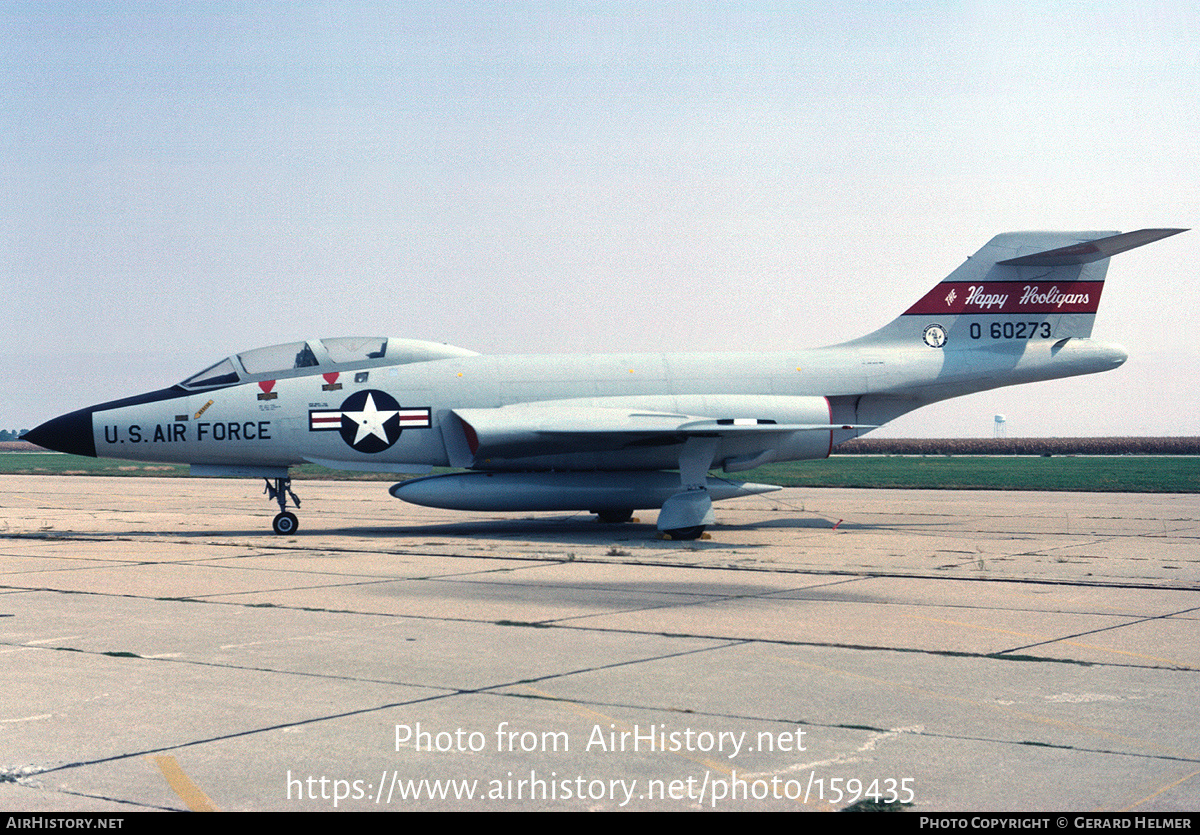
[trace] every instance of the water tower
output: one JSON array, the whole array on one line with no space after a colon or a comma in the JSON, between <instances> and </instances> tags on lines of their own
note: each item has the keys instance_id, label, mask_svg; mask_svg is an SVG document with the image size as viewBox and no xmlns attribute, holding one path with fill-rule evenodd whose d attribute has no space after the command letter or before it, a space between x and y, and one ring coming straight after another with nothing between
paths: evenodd
<instances>
[{"instance_id":1,"label":"water tower","mask_svg":"<svg viewBox=\"0 0 1200 835\"><path fill-rule=\"evenodd\" d=\"M1002 438L1006 438L1006 417L1000 413L994 416L994 438L1000 439Z\"/></svg>"}]
</instances>

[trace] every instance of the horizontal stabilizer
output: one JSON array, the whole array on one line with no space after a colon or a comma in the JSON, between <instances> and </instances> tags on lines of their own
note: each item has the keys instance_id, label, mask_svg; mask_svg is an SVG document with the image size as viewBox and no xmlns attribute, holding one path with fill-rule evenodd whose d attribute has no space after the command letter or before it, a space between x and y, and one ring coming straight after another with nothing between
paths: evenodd
<instances>
[{"instance_id":1,"label":"horizontal stabilizer","mask_svg":"<svg viewBox=\"0 0 1200 835\"><path fill-rule=\"evenodd\" d=\"M996 262L1000 265L1009 266L1039 266L1050 267L1091 263L1131 249L1139 247L1185 231L1187 229L1145 229L1103 238Z\"/></svg>"}]
</instances>

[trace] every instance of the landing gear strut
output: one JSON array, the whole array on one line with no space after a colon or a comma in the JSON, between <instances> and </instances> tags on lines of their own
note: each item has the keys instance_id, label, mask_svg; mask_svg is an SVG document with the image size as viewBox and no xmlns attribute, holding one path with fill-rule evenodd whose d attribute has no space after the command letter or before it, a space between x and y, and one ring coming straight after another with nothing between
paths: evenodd
<instances>
[{"instance_id":1,"label":"landing gear strut","mask_svg":"<svg viewBox=\"0 0 1200 835\"><path fill-rule=\"evenodd\" d=\"M302 504L299 499L290 488L291 478L276 478L273 485L271 480L267 478L265 492L270 500L277 500L281 512L275 516L272 525L274 532L280 535L294 534L298 527L298 521L297 516L287 510L287 498L291 498L297 508Z\"/></svg>"},{"instance_id":2,"label":"landing gear strut","mask_svg":"<svg viewBox=\"0 0 1200 835\"><path fill-rule=\"evenodd\" d=\"M657 523L659 532L673 540L695 540L703 535L705 527L714 523L712 500L707 488L707 473L713 464L718 444L717 437L692 436L685 441L679 460L681 483L681 490L673 494L662 504Z\"/></svg>"}]
</instances>

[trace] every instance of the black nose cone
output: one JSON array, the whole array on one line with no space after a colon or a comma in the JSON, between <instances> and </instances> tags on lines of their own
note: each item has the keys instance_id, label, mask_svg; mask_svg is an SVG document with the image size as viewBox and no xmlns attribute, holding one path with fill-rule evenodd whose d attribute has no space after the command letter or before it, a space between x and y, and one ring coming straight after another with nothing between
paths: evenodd
<instances>
[{"instance_id":1,"label":"black nose cone","mask_svg":"<svg viewBox=\"0 0 1200 835\"><path fill-rule=\"evenodd\" d=\"M97 457L92 426L93 409L83 409L49 420L23 435L22 439L51 450L83 456Z\"/></svg>"}]
</instances>

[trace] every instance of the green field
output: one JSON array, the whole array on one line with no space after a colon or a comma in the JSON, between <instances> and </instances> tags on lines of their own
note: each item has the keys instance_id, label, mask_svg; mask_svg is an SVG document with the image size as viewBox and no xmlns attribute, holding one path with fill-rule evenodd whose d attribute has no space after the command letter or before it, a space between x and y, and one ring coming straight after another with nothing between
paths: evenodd
<instances>
[{"instance_id":1,"label":"green field","mask_svg":"<svg viewBox=\"0 0 1200 835\"><path fill-rule=\"evenodd\" d=\"M1200 457L1148 456L1119 456L1103 457L1081 456L1025 457L1007 456L835 456L824 461L802 462L765 466L737 476L742 479L794 486L945 489L984 489L1106 492L1200 492Z\"/></svg>"},{"instance_id":2,"label":"green field","mask_svg":"<svg viewBox=\"0 0 1200 835\"><path fill-rule=\"evenodd\" d=\"M1200 493L1200 456L1065 456L1043 457L996 456L857 456L839 455L826 460L770 465L728 477L732 479L802 487L853 487L876 488L1043 490L1058 491ZM38 474L136 476L187 476L188 468L183 465L146 464L108 459L96 459L51 453L0 453L0 474ZM308 465L292 469L294 478L329 478L395 482L403 475L349 473Z\"/></svg>"}]
</instances>

